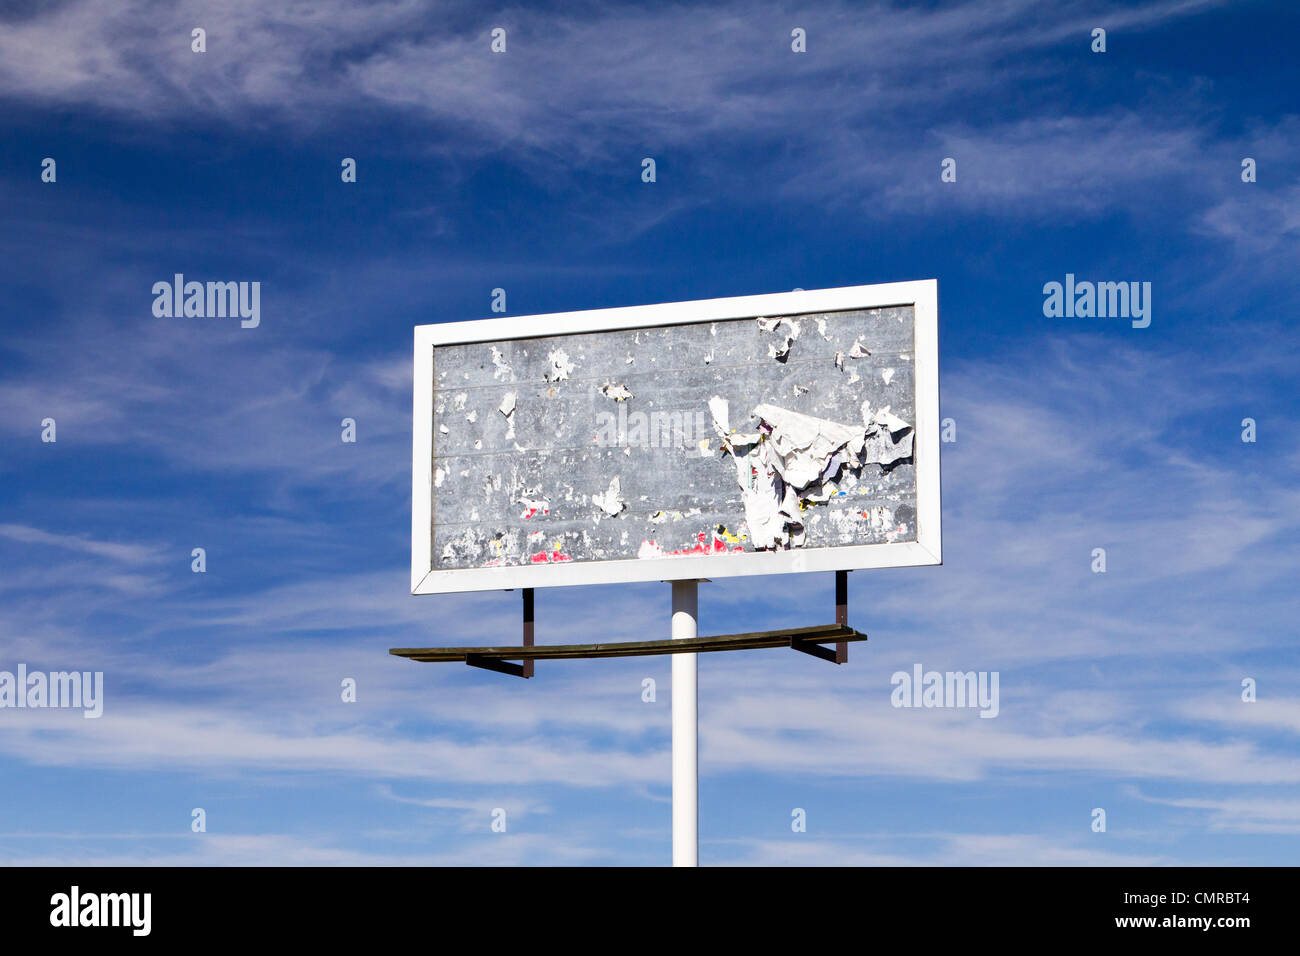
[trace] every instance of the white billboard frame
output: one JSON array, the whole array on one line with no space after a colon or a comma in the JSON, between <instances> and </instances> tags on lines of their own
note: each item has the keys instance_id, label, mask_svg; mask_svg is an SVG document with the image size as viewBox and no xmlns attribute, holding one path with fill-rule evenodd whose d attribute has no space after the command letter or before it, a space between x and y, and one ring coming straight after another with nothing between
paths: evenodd
<instances>
[{"instance_id":1,"label":"white billboard frame","mask_svg":"<svg viewBox=\"0 0 1300 956\"><path fill-rule=\"evenodd\" d=\"M941 528L937 280L912 281L581 311L496 318L416 326L414 335L411 594L428 594L825 571L942 565ZM443 346L738 319L909 306L914 309L915 431L913 443L917 506L916 541L696 556L673 556L518 566L437 570L432 566L434 349Z\"/></svg>"}]
</instances>

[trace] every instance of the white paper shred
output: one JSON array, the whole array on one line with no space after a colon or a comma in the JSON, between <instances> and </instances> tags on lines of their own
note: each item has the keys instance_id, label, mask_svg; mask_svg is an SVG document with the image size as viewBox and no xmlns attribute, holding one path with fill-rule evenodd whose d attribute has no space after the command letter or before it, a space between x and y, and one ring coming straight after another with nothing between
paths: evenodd
<instances>
[{"instance_id":1,"label":"white paper shred","mask_svg":"<svg viewBox=\"0 0 1300 956\"><path fill-rule=\"evenodd\" d=\"M770 357L783 362L788 358L793 345L800 333L800 327L798 323L787 318L758 318L760 334L772 332L776 332L778 337L776 342L769 344L768 349Z\"/></svg>"},{"instance_id":2,"label":"white paper shred","mask_svg":"<svg viewBox=\"0 0 1300 956\"><path fill-rule=\"evenodd\" d=\"M505 435L505 440L513 440L516 434L513 414L517 406L517 393L512 391L505 394L497 410L506 418L507 428Z\"/></svg>"},{"instance_id":3,"label":"white paper shred","mask_svg":"<svg viewBox=\"0 0 1300 956\"><path fill-rule=\"evenodd\" d=\"M771 426L770 445L776 456L771 462L787 484L802 488L815 482L836 451L856 441L859 449L863 438L863 428L840 424L767 404L761 404L754 409L753 414Z\"/></svg>"},{"instance_id":4,"label":"white paper shred","mask_svg":"<svg viewBox=\"0 0 1300 956\"><path fill-rule=\"evenodd\" d=\"M575 366L563 348L557 348L548 354L549 367L544 374L545 380L551 382L563 381L568 379Z\"/></svg>"},{"instance_id":5,"label":"white paper shred","mask_svg":"<svg viewBox=\"0 0 1300 956\"><path fill-rule=\"evenodd\" d=\"M713 421L714 429L721 438L726 441L730 430L729 419L729 401L715 395L709 399L708 404Z\"/></svg>"},{"instance_id":6,"label":"white paper shred","mask_svg":"<svg viewBox=\"0 0 1300 956\"><path fill-rule=\"evenodd\" d=\"M506 361L502 352L495 346L491 346L492 362L495 367L494 378L498 380L506 380L510 375L512 370L510 365Z\"/></svg>"},{"instance_id":7,"label":"white paper shred","mask_svg":"<svg viewBox=\"0 0 1300 956\"><path fill-rule=\"evenodd\" d=\"M526 519L534 518L542 516L549 512L549 501L544 499L536 498L526 495L520 497L519 501L525 507L522 516Z\"/></svg>"},{"instance_id":8,"label":"white paper shred","mask_svg":"<svg viewBox=\"0 0 1300 956\"><path fill-rule=\"evenodd\" d=\"M617 402L624 402L634 397L633 393L630 391L626 385L606 382L598 389L603 395Z\"/></svg>"},{"instance_id":9,"label":"white paper shred","mask_svg":"<svg viewBox=\"0 0 1300 956\"><path fill-rule=\"evenodd\" d=\"M621 513L626 507L626 501L621 497L620 478L616 476L611 479L606 492L593 494L592 499L593 504L603 510L606 515L613 517Z\"/></svg>"}]
</instances>

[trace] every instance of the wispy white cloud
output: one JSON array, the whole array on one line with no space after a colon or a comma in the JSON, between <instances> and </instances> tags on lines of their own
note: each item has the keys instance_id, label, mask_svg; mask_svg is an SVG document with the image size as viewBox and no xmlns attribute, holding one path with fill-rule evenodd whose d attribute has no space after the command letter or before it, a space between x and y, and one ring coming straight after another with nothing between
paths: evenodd
<instances>
[{"instance_id":1,"label":"wispy white cloud","mask_svg":"<svg viewBox=\"0 0 1300 956\"><path fill-rule=\"evenodd\" d=\"M809 15L775 3L645 7L619 4L570 11L514 9L491 14L464 3L389 2L358 9L342 1L269 5L243 0L223 4L219 11L194 0L176 3L137 0L108 7L80 0L9 18L0 31L0 90L10 96L96 104L105 109L140 114L227 113L256 108L293 111L300 122L314 114L303 106L365 102L408 107L524 141L545 142L542 118L573 131L615 124L646 127L655 135L683 136L687 128L748 124L781 114L780 103L801 95L800 79L853 75L871 77L882 91L899 98L918 73L933 78L908 96L950 96L943 77L993 63L998 69L983 85L1018 73L1007 64L1018 54L1072 42L1085 52L1090 31L1102 17L1112 30L1144 31L1224 5L1211 0L1113 5L1062 3L1050 8L1025 0L988 4L966 3L921 9L884 4L830 4ZM809 52L803 61L790 59L790 26L809 30ZM499 25L511 32L507 55L489 53L489 31ZM190 31L198 25L208 31L208 53L198 56L190 50Z\"/></svg>"},{"instance_id":2,"label":"wispy white cloud","mask_svg":"<svg viewBox=\"0 0 1300 956\"><path fill-rule=\"evenodd\" d=\"M1222 798L1161 798L1139 793L1139 798L1147 802L1190 811L1203 811L1211 830L1247 834L1300 835L1300 800L1293 796L1268 796L1238 795Z\"/></svg>"},{"instance_id":3,"label":"wispy white cloud","mask_svg":"<svg viewBox=\"0 0 1300 956\"><path fill-rule=\"evenodd\" d=\"M156 562L160 557L158 549L144 545L99 541L83 535L56 534L25 525L11 524L0 524L0 537L28 544L43 545L70 550L118 562L137 565Z\"/></svg>"},{"instance_id":4,"label":"wispy white cloud","mask_svg":"<svg viewBox=\"0 0 1300 956\"><path fill-rule=\"evenodd\" d=\"M423 851L411 849L409 832L401 849L371 850L340 846L327 837L250 833L202 833L164 841L152 850L144 848L158 837L121 835L141 845L123 849L100 843L101 837L67 834L69 840L76 841L77 865L99 867L198 866L335 866L358 867L381 866L423 867L428 866L513 866L546 863L552 865L577 865L610 861L607 849L580 845L573 839L534 834L486 834L480 839L453 849L433 848ZM0 862L9 866L68 866L67 845L56 835L41 835L37 838L16 840L0 836Z\"/></svg>"},{"instance_id":5,"label":"wispy white cloud","mask_svg":"<svg viewBox=\"0 0 1300 956\"><path fill-rule=\"evenodd\" d=\"M927 206L1040 217L1052 209L1093 213L1175 182L1206 182L1205 131L1192 117L1163 110L1158 120L1130 111L1062 115L1059 102L1048 99L1033 117L1011 123L985 122L979 106L1011 95L1033 110L1024 88L1063 84L1060 69L1041 60L1044 50L1072 45L1085 63L1089 33L1100 21L1130 37L1225 5L1215 0L1130 4L1098 9L1094 4L967 3L920 9L887 4L831 4L808 14L770 3L701 7L612 5L578 11L513 9L490 16L470 5L391 2L357 10L342 1L268 6L244 0L222 6L219 16L200 3L161 4L138 0L109 7L77 1L0 27L0 94L15 100L90 106L140 122L198 115L241 125L277 124L312 127L377 109L418 117L441 133L435 148L462 160L507 152L532 164L543 183L571 184L573 171L622 164L632 171L647 152L675 157L718 194L753 193L759 181L773 194L854 203L869 213ZM959 184L939 186L938 159L959 156ZM509 29L508 53L494 56L487 45L494 25ZM789 48L792 23L809 31L808 53L796 56ZM189 30L207 22L209 53L191 53ZM1206 216L1208 226L1225 221L1222 212ZM1278 137L1278 131L1260 128L1256 138ZM668 197L657 215L681 203Z\"/></svg>"},{"instance_id":6,"label":"wispy white cloud","mask_svg":"<svg viewBox=\"0 0 1300 956\"><path fill-rule=\"evenodd\" d=\"M800 835L781 840L756 840L730 841L711 848L722 856L726 865L763 866L1152 866L1170 862L1158 855L1133 853L1087 846L1035 834L968 834L938 832L926 834L859 836L837 834L833 840Z\"/></svg>"},{"instance_id":7,"label":"wispy white cloud","mask_svg":"<svg viewBox=\"0 0 1300 956\"><path fill-rule=\"evenodd\" d=\"M1300 699L1292 697L1287 675L1278 673L1270 668L1262 689L1257 687L1256 693L1262 695L1249 703L1241 700L1203 699L1188 702L1183 709L1184 716L1217 722L1243 730L1247 729L1260 731L1275 730L1300 735ZM1276 696L1280 690L1283 696Z\"/></svg>"}]
</instances>

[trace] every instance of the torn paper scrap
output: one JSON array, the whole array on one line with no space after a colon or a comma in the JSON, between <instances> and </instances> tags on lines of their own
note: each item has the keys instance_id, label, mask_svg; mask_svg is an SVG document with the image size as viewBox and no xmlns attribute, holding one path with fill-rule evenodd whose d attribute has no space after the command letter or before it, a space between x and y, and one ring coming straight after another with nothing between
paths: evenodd
<instances>
[{"instance_id":1,"label":"torn paper scrap","mask_svg":"<svg viewBox=\"0 0 1300 956\"><path fill-rule=\"evenodd\" d=\"M715 395L709 399L708 405L712 418L715 431L725 441L730 431L729 418L729 402L725 399Z\"/></svg>"},{"instance_id":2,"label":"torn paper scrap","mask_svg":"<svg viewBox=\"0 0 1300 956\"><path fill-rule=\"evenodd\" d=\"M736 433L731 431L729 420L729 402L725 399L715 395L709 400L708 404L713 421L714 432L724 441L724 446L752 445L758 442L761 436L758 432L750 433Z\"/></svg>"},{"instance_id":3,"label":"torn paper scrap","mask_svg":"<svg viewBox=\"0 0 1300 956\"><path fill-rule=\"evenodd\" d=\"M504 354L495 346L491 346L492 361L495 368L494 374L494 378L498 380L503 380L509 377L511 373L511 367L505 359Z\"/></svg>"},{"instance_id":4,"label":"torn paper scrap","mask_svg":"<svg viewBox=\"0 0 1300 956\"><path fill-rule=\"evenodd\" d=\"M891 413L889 405L878 410L872 411L869 401L864 401L861 408L864 426L870 431L873 426L882 426L895 436L911 428L909 424Z\"/></svg>"},{"instance_id":5,"label":"torn paper scrap","mask_svg":"<svg viewBox=\"0 0 1300 956\"><path fill-rule=\"evenodd\" d=\"M599 391L605 396L617 402L623 402L635 397L625 384L616 384L607 382L599 387Z\"/></svg>"},{"instance_id":6,"label":"torn paper scrap","mask_svg":"<svg viewBox=\"0 0 1300 956\"><path fill-rule=\"evenodd\" d=\"M775 456L772 462L786 482L800 488L815 482L835 452L856 440L860 449L864 428L840 424L764 403L754 409L753 415L773 428L769 439Z\"/></svg>"},{"instance_id":7,"label":"torn paper scrap","mask_svg":"<svg viewBox=\"0 0 1300 956\"><path fill-rule=\"evenodd\" d=\"M609 516L618 516L626 507L626 501L621 497L620 478L616 476L611 479L607 491L592 495L592 502Z\"/></svg>"},{"instance_id":8,"label":"torn paper scrap","mask_svg":"<svg viewBox=\"0 0 1300 956\"><path fill-rule=\"evenodd\" d=\"M563 348L558 348L548 353L548 360L549 366L544 375L545 380L551 382L563 381L568 379L575 366Z\"/></svg>"},{"instance_id":9,"label":"torn paper scrap","mask_svg":"<svg viewBox=\"0 0 1300 956\"><path fill-rule=\"evenodd\" d=\"M519 502L524 506L524 510L521 515L524 520L531 519L539 515L549 515L549 501L543 498L534 497L532 494L526 494L519 497Z\"/></svg>"},{"instance_id":10,"label":"torn paper scrap","mask_svg":"<svg viewBox=\"0 0 1300 956\"><path fill-rule=\"evenodd\" d=\"M757 320L759 326L760 334L774 332L778 335L777 341L768 346L769 356L781 362L787 360L794 342L800 334L800 325L789 318L778 318L761 318Z\"/></svg>"}]
</instances>

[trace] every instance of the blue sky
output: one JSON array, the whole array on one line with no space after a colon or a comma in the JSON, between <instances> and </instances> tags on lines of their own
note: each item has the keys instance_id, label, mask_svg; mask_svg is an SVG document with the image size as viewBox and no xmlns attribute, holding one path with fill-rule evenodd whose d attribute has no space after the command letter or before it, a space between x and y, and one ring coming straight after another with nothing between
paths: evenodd
<instances>
[{"instance_id":1,"label":"blue sky","mask_svg":"<svg viewBox=\"0 0 1300 956\"><path fill-rule=\"evenodd\" d=\"M518 633L518 595L409 596L410 328L489 315L491 289L506 288L510 315L935 277L939 282L943 411L958 433L943 449L945 566L850 575L851 621L872 636L843 669L778 650L700 658L702 864L1284 864L1300 848L1300 668L1296 653L1300 182L1295 6L1245 2L864 4L554 5L128 2L13 4L0 17L0 287L5 303L0 351L0 669L103 670L105 713L0 709L0 863L663 864L670 858L669 660L546 663L533 681L389 657L388 647L503 642ZM666 585L540 591L539 641L657 637L669 611ZM723 579L701 588L702 633L796 626L830 618L831 578ZM262 323L153 317L151 287L175 274L262 282ZM891 708L892 672L924 668L1000 672L1001 713ZM1065 277L1152 282L1152 322L1044 317L1042 285ZM357 419L358 443L339 442L341 418ZM358 182L340 182L341 158L357 158ZM193 547L207 549L207 574L190 573ZM495 26L507 29L506 54L488 51ZM942 158L957 159L957 182L940 183ZM340 701L340 680L357 680L357 703ZM807 53L791 53L792 28L807 30ZM190 51L192 28L207 30L207 53ZM1093 28L1107 29L1107 52L1089 51ZM190 832L192 808L207 811L207 833ZM57 182L41 183L42 158L57 160ZM1242 158L1256 159L1258 182L1241 182ZM507 809L507 833L489 829L494 807ZM640 181L645 156L657 159L657 183ZM794 807L807 810L807 833L790 831ZM57 420L57 443L41 442L42 419ZM1090 571L1095 547L1107 549L1107 573ZM1240 441L1244 417L1257 420L1258 441ZM643 678L658 680L657 702L641 701ZM1257 681L1258 701L1241 701L1242 678Z\"/></svg>"}]
</instances>

